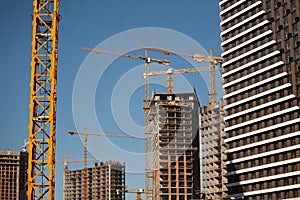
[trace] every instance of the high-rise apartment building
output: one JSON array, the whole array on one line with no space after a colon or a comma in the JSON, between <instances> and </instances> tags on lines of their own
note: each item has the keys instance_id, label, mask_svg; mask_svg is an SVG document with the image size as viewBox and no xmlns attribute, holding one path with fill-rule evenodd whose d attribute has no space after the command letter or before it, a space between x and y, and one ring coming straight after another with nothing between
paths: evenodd
<instances>
[{"instance_id":1,"label":"high-rise apartment building","mask_svg":"<svg viewBox=\"0 0 300 200\"><path fill-rule=\"evenodd\" d=\"M227 172L226 167L226 156L225 152L226 148L224 141L226 135L224 131L225 124L224 119L225 114L223 109L224 105L224 101L221 99L220 101L216 102L209 103L208 105L201 108L201 129L202 138L201 136L202 152L200 161L202 168L202 182L203 188L202 192L206 195L206 199L216 199L214 200L225 198L227 197L227 190L226 185L228 181L225 176Z\"/></svg>"},{"instance_id":2,"label":"high-rise apartment building","mask_svg":"<svg viewBox=\"0 0 300 200\"><path fill-rule=\"evenodd\" d=\"M161 93L153 93L150 105L149 117L150 131L152 135L152 147L153 157L152 161L153 177L153 182L152 186L153 190L153 199L158 200L165 200L176 199L181 200L200 199L200 177L199 154L199 102L196 93L179 93L175 94Z\"/></svg>"},{"instance_id":3,"label":"high-rise apartment building","mask_svg":"<svg viewBox=\"0 0 300 200\"><path fill-rule=\"evenodd\" d=\"M221 0L219 3L220 7L222 48L222 57L226 60L223 64L224 71L222 75L224 83L225 96L226 104L224 108L226 112L225 121L225 126L227 150L227 158L228 198L236 199L265 200L296 199L300 197L300 120L299 116L300 94L300 47L299 36L300 24L299 20L300 14L300 0Z\"/></svg>"},{"instance_id":4,"label":"high-rise apartment building","mask_svg":"<svg viewBox=\"0 0 300 200\"><path fill-rule=\"evenodd\" d=\"M107 161L109 162L97 164L93 167L87 168L87 196L88 200L100 199L121 200L125 200L125 164L120 162L112 161ZM84 179L83 181L84 173L84 169L79 169L75 170L66 170L64 176L65 183L64 184L64 200L79 200L83 199L84 189Z\"/></svg>"},{"instance_id":5,"label":"high-rise apartment building","mask_svg":"<svg viewBox=\"0 0 300 200\"><path fill-rule=\"evenodd\" d=\"M28 165L27 160L28 156L27 153L18 151L0 150L0 199L11 200L25 200L27 199L26 194L27 176L27 167Z\"/></svg>"}]
</instances>

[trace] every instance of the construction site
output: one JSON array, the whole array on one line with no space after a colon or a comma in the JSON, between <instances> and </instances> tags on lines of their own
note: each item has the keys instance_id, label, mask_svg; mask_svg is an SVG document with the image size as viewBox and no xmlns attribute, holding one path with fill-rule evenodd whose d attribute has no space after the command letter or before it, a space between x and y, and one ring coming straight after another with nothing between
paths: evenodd
<instances>
[{"instance_id":1,"label":"construction site","mask_svg":"<svg viewBox=\"0 0 300 200\"><path fill-rule=\"evenodd\" d=\"M207 140L221 128L221 119L213 115L210 121L208 113L218 112L218 110L207 111L205 106L203 118L199 119L201 107L196 91L180 93L173 93L173 75L209 71L211 76L210 96L213 102L215 98L215 70L220 69L223 59L219 57L213 57L212 50L209 55L182 53L155 47L140 46L138 51L144 51L144 55L126 54L102 49L81 47L80 50L95 54L103 54L131 59L140 60L144 63L144 105L142 109L144 114L144 147L145 159L144 163L145 175L145 187L128 190L126 183L126 161L94 161L94 166L88 166L88 162L92 160L88 159L88 135L125 138L135 138L129 135L110 133L91 133L84 130L83 132L69 131L69 135L83 135L83 160L64 160L64 176L63 196L65 200L90 200L94 199L111 200L125 200L127 193L134 193L137 200L145 199L164 200L178 200L205 199L204 187L205 183L209 195L213 193L210 188L219 187L210 185L211 181L209 175L213 172L205 172L206 181L203 180L202 165L208 167L217 165L210 160L217 162L213 154L211 159L206 155L201 159L202 138L207 144L211 142ZM55 159L56 148L57 80L58 52L58 25L61 19L59 11L59 0L50 1L44 0L34 0L32 44L32 59L31 64L29 138L24 145L28 155L26 194L25 200L53 200L55 185L55 165L63 162ZM168 55L183 57L191 60L195 63L208 63L206 67L174 69L170 67L170 60L167 59ZM149 79L154 76L167 76L166 92L153 92L150 97ZM168 68L165 70L151 72L150 67L152 62ZM4 184L0 194L5 200L12 193ZM84 167L77 169L69 169L68 164L72 162L82 162ZM153 52L166 58L162 59L148 56ZM224 149L215 145L215 151ZM205 159L205 164L200 161ZM214 103L210 107L218 104ZM215 119L220 125L216 124Z\"/></svg>"},{"instance_id":2,"label":"construction site","mask_svg":"<svg viewBox=\"0 0 300 200\"><path fill-rule=\"evenodd\" d=\"M153 184L152 188L153 192L153 199L160 199L164 200L171 199L200 199L200 181L199 142L199 104L197 96L195 93L176 94L172 93L154 93L151 99L149 115L152 125L150 129L153 136L152 141L152 157L153 163L152 167L153 171Z\"/></svg>"},{"instance_id":3,"label":"construction site","mask_svg":"<svg viewBox=\"0 0 300 200\"><path fill-rule=\"evenodd\" d=\"M87 194L87 199L102 199L121 200L125 200L125 192L124 194L125 186L125 163L121 163L116 161L108 161L105 163L95 163L95 167L87 167L87 184L85 187L84 181L85 171L84 169L70 170L66 170L64 176L64 199L69 200L84 199L85 189Z\"/></svg>"},{"instance_id":4,"label":"construction site","mask_svg":"<svg viewBox=\"0 0 300 200\"><path fill-rule=\"evenodd\" d=\"M142 70L138 77L131 77L129 85L135 85L134 79L142 80L142 89L137 92L127 91L131 96L127 103L139 112L137 123L142 123L142 129L134 129L134 134L121 128L117 122L111 122L109 113L96 113L98 106L108 107L103 96L113 98L112 86L98 77L97 84L108 89L101 92L101 98L96 98L96 88L92 102L84 102L88 107L91 103L95 112L83 117L86 126L79 131L75 117L79 113L73 113L73 121L69 122L70 117L59 116L77 106L73 101L59 105L60 97L72 90L59 85L58 78L64 79L58 70L60 54L66 57L77 57L59 52L59 36L62 32L62 41L66 43L73 41L69 36L59 29L59 24L68 25L61 22L64 12L70 14L67 9L60 10L60 0L33 0L30 74L28 100L29 98L29 112L27 137L21 151L0 150L0 200L56 200L57 188L64 200L123 200L127 199L144 200L218 200L240 199L251 200L300 200L300 141L299 114L300 46L298 35L300 28L300 2L294 0L280 1L233 1L223 0L217 1L218 6L220 31L221 56L214 56L215 50L190 53L191 46L183 46L187 51L143 44L125 51L125 43L132 43L131 39L123 43L117 43L113 37L109 38L118 44L111 49L80 47L76 49L86 62L99 68L103 67L95 58L120 65L121 71L128 66L128 72L135 67L132 63L137 62ZM104 139L115 138L109 141L119 149L132 153L132 157L141 152L128 150L143 147L142 153L143 161L110 156L110 150L100 143L96 145L96 151L103 154L98 158L89 147L89 141L96 142L95 138ZM176 75L185 76L188 80L188 75L198 74L189 90L177 92ZM94 115L106 125L93 132L87 131ZM143 179L139 177L128 169L129 164L141 166ZM106 79L114 80L122 78L119 69L112 72L103 68L103 73L114 73ZM159 77L166 77L164 84L156 87L156 82L149 81ZM80 154L80 159L67 159L66 153ZM140 101L131 103L133 95L138 96ZM87 33L82 39L87 43L91 33ZM63 175L56 170L63 163ZM58 130L57 124L70 127ZM57 159L58 151L60 156L64 153L64 160ZM141 139L143 145L138 145L135 139ZM114 27L106 24L101 29ZM88 55L96 56L91 58L94 62L87 59ZM85 77L87 82L95 75ZM77 163L76 167L70 167L70 163ZM104 60L110 56L116 60ZM63 179L63 183L57 184L59 179ZM90 92L89 86L83 89ZM222 80L216 80L219 74ZM119 101L128 101L120 97ZM121 149L121 144L128 148Z\"/></svg>"}]
</instances>

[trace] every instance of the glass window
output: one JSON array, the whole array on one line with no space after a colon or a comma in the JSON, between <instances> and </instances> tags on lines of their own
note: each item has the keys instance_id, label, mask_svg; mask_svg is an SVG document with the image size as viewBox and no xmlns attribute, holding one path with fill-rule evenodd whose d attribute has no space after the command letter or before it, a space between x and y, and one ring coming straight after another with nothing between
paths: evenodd
<instances>
[{"instance_id":1,"label":"glass window","mask_svg":"<svg viewBox=\"0 0 300 200\"><path fill-rule=\"evenodd\" d=\"M298 190L294 190L294 197L298 197Z\"/></svg>"},{"instance_id":2,"label":"glass window","mask_svg":"<svg viewBox=\"0 0 300 200\"><path fill-rule=\"evenodd\" d=\"M287 192L284 192L284 195L286 199L289 198L289 192L285 191Z\"/></svg>"},{"instance_id":3,"label":"glass window","mask_svg":"<svg viewBox=\"0 0 300 200\"><path fill-rule=\"evenodd\" d=\"M271 5L269 1L266 3L266 10L270 10L271 9Z\"/></svg>"},{"instance_id":4,"label":"glass window","mask_svg":"<svg viewBox=\"0 0 300 200\"><path fill-rule=\"evenodd\" d=\"M286 50L290 50L290 43L288 39L285 43L285 46Z\"/></svg>"},{"instance_id":5,"label":"glass window","mask_svg":"<svg viewBox=\"0 0 300 200\"><path fill-rule=\"evenodd\" d=\"M284 29L285 38L287 39L289 36L289 31L288 27Z\"/></svg>"},{"instance_id":6,"label":"glass window","mask_svg":"<svg viewBox=\"0 0 300 200\"><path fill-rule=\"evenodd\" d=\"M297 34L297 24L293 24L292 28L293 32L293 34Z\"/></svg>"},{"instance_id":7,"label":"glass window","mask_svg":"<svg viewBox=\"0 0 300 200\"><path fill-rule=\"evenodd\" d=\"M293 0L291 2L291 8L292 10L296 10L296 2L297 1Z\"/></svg>"},{"instance_id":8,"label":"glass window","mask_svg":"<svg viewBox=\"0 0 300 200\"><path fill-rule=\"evenodd\" d=\"M285 186L288 185L288 178L285 178L284 180L284 184Z\"/></svg>"},{"instance_id":9,"label":"glass window","mask_svg":"<svg viewBox=\"0 0 300 200\"><path fill-rule=\"evenodd\" d=\"M280 180L276 180L276 187L280 186ZM276 169L278 169L277 167Z\"/></svg>"},{"instance_id":10,"label":"glass window","mask_svg":"<svg viewBox=\"0 0 300 200\"><path fill-rule=\"evenodd\" d=\"M290 52L288 50L286 53L286 61L288 64L290 56Z\"/></svg>"},{"instance_id":11,"label":"glass window","mask_svg":"<svg viewBox=\"0 0 300 200\"><path fill-rule=\"evenodd\" d=\"M295 35L293 38L294 47L297 47L298 37L298 35Z\"/></svg>"},{"instance_id":12,"label":"glass window","mask_svg":"<svg viewBox=\"0 0 300 200\"><path fill-rule=\"evenodd\" d=\"M294 158L296 157L296 153L295 152L291 152L291 157Z\"/></svg>"},{"instance_id":13,"label":"glass window","mask_svg":"<svg viewBox=\"0 0 300 200\"><path fill-rule=\"evenodd\" d=\"M281 41L281 32L276 32L276 41L279 42Z\"/></svg>"},{"instance_id":14,"label":"glass window","mask_svg":"<svg viewBox=\"0 0 300 200\"><path fill-rule=\"evenodd\" d=\"M268 169L267 171L267 175L270 176L271 176L272 172L271 169ZM269 182L269 187L272 187L272 182Z\"/></svg>"},{"instance_id":15,"label":"glass window","mask_svg":"<svg viewBox=\"0 0 300 200\"><path fill-rule=\"evenodd\" d=\"M279 19L280 15L279 9L276 9L275 12L275 18L278 19Z\"/></svg>"},{"instance_id":16,"label":"glass window","mask_svg":"<svg viewBox=\"0 0 300 200\"><path fill-rule=\"evenodd\" d=\"M295 48L294 51L295 58L298 59L299 57L299 49L297 48Z\"/></svg>"},{"instance_id":17,"label":"glass window","mask_svg":"<svg viewBox=\"0 0 300 200\"><path fill-rule=\"evenodd\" d=\"M296 21L296 16L297 18L296 12L293 12L292 15L292 22L295 23Z\"/></svg>"},{"instance_id":18,"label":"glass window","mask_svg":"<svg viewBox=\"0 0 300 200\"><path fill-rule=\"evenodd\" d=\"M284 26L288 26L288 16L285 16L284 19Z\"/></svg>"},{"instance_id":19,"label":"glass window","mask_svg":"<svg viewBox=\"0 0 300 200\"><path fill-rule=\"evenodd\" d=\"M293 184L297 184L297 177L293 177Z\"/></svg>"}]
</instances>

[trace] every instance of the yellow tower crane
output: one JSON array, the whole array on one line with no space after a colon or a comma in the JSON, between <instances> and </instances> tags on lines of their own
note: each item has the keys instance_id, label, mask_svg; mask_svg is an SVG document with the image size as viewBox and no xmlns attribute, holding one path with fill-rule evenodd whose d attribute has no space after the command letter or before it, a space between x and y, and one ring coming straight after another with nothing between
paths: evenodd
<instances>
[{"instance_id":1,"label":"yellow tower crane","mask_svg":"<svg viewBox=\"0 0 300 200\"><path fill-rule=\"evenodd\" d=\"M150 164L150 135L148 134L147 127L147 121L149 107L148 102L149 104L149 80L147 75L144 80L144 125L145 129L144 136L144 140L145 162L145 177L146 195L146 199L149 200L151 195L150 180L151 175ZM139 55L125 54L109 51L97 48L93 49L92 48L80 47L79 49L95 53L96 54L105 54L112 55L120 57L124 57L142 60L145 61L144 68L144 72L145 74L149 73L149 63L153 62L167 66L169 66L171 61L167 60L162 60L149 57L148 51L149 50L145 49L145 55L143 56Z\"/></svg>"},{"instance_id":2,"label":"yellow tower crane","mask_svg":"<svg viewBox=\"0 0 300 200\"><path fill-rule=\"evenodd\" d=\"M215 65L220 64L223 62L223 58L213 56L212 51L212 49L210 49L210 55L208 56L199 54L195 54L193 55L179 52L167 50L168 49L151 47L140 46L140 48L146 50L151 51L160 52L166 55L173 55L185 57L194 59L194 61L198 63L205 62L209 62L210 64L210 74L210 103L216 102L215 101L216 96L215 87L215 69L220 68ZM168 80L171 82L172 80L173 79ZM168 77L171 78L171 76Z\"/></svg>"},{"instance_id":3,"label":"yellow tower crane","mask_svg":"<svg viewBox=\"0 0 300 200\"><path fill-rule=\"evenodd\" d=\"M111 137L128 138L135 138L135 137L128 135L123 134L105 133L87 133L85 127L84 132L69 131L67 132L71 135L83 135L84 147L84 168L83 185L83 200L87 200L88 199L87 190L87 183L88 179L87 168L87 137L88 135L95 136L102 136Z\"/></svg>"},{"instance_id":4,"label":"yellow tower crane","mask_svg":"<svg viewBox=\"0 0 300 200\"><path fill-rule=\"evenodd\" d=\"M60 17L59 14L59 0L33 0L32 43L31 77L30 86L30 101L29 105L30 113L28 131L29 129L28 152L28 185L27 194L28 200L32 200L36 199L43 200L54 200L54 194L55 182L54 177L55 157L56 135L56 85L57 77L58 25Z\"/></svg>"}]
</instances>

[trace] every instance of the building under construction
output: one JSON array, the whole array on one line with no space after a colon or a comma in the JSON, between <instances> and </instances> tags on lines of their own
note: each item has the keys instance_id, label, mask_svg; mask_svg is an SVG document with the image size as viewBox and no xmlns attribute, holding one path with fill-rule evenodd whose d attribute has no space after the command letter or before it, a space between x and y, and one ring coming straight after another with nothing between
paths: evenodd
<instances>
[{"instance_id":1,"label":"building under construction","mask_svg":"<svg viewBox=\"0 0 300 200\"><path fill-rule=\"evenodd\" d=\"M227 182L225 175L227 173L225 165L226 165L226 156L225 151L226 149L224 141L225 136L224 127L225 127L224 116L225 114L223 108L225 101L221 100L218 102L211 102L206 106L202 107L201 112L201 130L202 138L201 136L203 152L201 162L202 168L203 170L201 179L203 183L203 191L206 195L206 199L224 199L227 195L227 190L226 186Z\"/></svg>"},{"instance_id":2,"label":"building under construction","mask_svg":"<svg viewBox=\"0 0 300 200\"><path fill-rule=\"evenodd\" d=\"M0 150L0 183L1 187L0 192L0 199L11 200L25 200L27 199L26 194L26 188L27 172L26 174L27 166L27 160L28 156L27 153L23 152L16 151Z\"/></svg>"},{"instance_id":3,"label":"building under construction","mask_svg":"<svg viewBox=\"0 0 300 200\"><path fill-rule=\"evenodd\" d=\"M88 177L87 186L87 199L90 200L96 199L125 200L125 193L123 192L125 189L125 164L123 163L113 161L109 161L105 163L101 162L99 166L96 162L94 167L87 168L87 179ZM83 199L84 189L84 183L83 179L84 175L84 169L77 170L65 170L64 197L65 200L79 200Z\"/></svg>"},{"instance_id":4,"label":"building under construction","mask_svg":"<svg viewBox=\"0 0 300 200\"><path fill-rule=\"evenodd\" d=\"M152 155L153 181L152 185L153 191L153 199L167 200L174 199L182 200L195 199L201 198L199 193L200 185L199 146L199 103L196 93L181 93L177 94L157 93L153 93L150 105L149 118L150 130L149 130L152 135Z\"/></svg>"}]
</instances>

